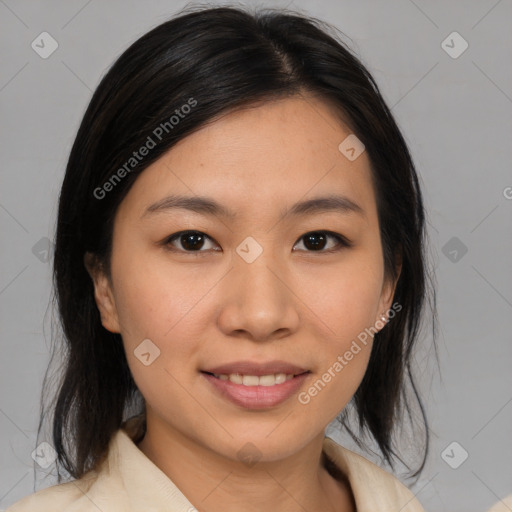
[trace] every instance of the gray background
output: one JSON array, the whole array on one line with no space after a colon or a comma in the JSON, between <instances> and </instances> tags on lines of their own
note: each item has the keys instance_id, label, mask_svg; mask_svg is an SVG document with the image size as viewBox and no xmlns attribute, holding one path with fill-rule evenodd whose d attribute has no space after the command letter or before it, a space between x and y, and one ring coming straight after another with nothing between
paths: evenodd
<instances>
[{"instance_id":1,"label":"gray background","mask_svg":"<svg viewBox=\"0 0 512 512\"><path fill-rule=\"evenodd\" d=\"M314 4L299 1L259 2L261 6L282 6L302 10L336 25L376 79L405 136L422 179L429 216L429 231L438 287L440 372L435 370L427 331L424 352L417 356L423 392L432 429L432 448L427 467L420 479L412 488L427 511L483 511L512 492L512 389L511 364L512 272L511 268L512 198L512 115L512 4L511 0L459 1L394 0L390 1L318 0ZM0 0L1 68L0 74L1 138L0 224L2 237L0 275L1 352L0 369L0 508L4 509L34 489L33 459L42 380L49 358L48 304L51 281L50 266L45 249L51 246L59 190L71 144L91 94L110 64L131 42L187 4L180 1L127 2L74 0L69 2ZM51 56L43 60L30 45L45 30L60 46ZM444 40L456 30L470 45L457 59L446 53L461 50L461 40ZM37 489L52 484L37 472ZM464 449L470 456L456 470L449 466L461 461ZM447 450L443 460L442 453L454 441L460 444Z\"/></svg>"}]
</instances>

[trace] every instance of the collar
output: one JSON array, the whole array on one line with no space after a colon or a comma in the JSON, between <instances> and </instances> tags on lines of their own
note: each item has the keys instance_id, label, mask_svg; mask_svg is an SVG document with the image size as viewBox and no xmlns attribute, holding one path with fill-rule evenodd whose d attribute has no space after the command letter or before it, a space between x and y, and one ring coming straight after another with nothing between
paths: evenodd
<instances>
[{"instance_id":1,"label":"collar","mask_svg":"<svg viewBox=\"0 0 512 512\"><path fill-rule=\"evenodd\" d=\"M170 479L136 446L145 434L145 418L143 414L134 417L123 423L122 427L112 438L108 456L106 461L109 472L118 471L124 488L129 495L129 501L134 510L140 507L148 512L153 509L146 506L151 503L155 510L165 509L180 512L188 512L196 510L193 506ZM323 444L323 452L348 482L354 495L357 512L395 511L408 512L425 512L414 495L394 476L363 457L345 448L326 435Z\"/></svg>"}]
</instances>

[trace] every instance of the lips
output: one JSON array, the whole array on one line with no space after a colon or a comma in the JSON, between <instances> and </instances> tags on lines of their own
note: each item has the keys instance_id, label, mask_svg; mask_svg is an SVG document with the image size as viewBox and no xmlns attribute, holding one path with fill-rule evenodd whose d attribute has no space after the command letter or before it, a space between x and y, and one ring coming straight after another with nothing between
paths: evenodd
<instances>
[{"instance_id":1,"label":"lips","mask_svg":"<svg viewBox=\"0 0 512 512\"><path fill-rule=\"evenodd\" d=\"M311 374L310 372L306 372L288 379L281 383L272 385L267 387L262 385L248 386L221 379L207 372L201 372L201 376L211 385L210 389L214 390L217 395L242 408L256 410L268 409L283 404L299 391Z\"/></svg>"},{"instance_id":2,"label":"lips","mask_svg":"<svg viewBox=\"0 0 512 512\"><path fill-rule=\"evenodd\" d=\"M277 360L264 363L256 363L252 361L238 361L224 364L203 369L202 372L212 374L225 374L223 375L235 374L259 376L283 373L289 375L300 375L309 371L297 365Z\"/></svg>"}]
</instances>

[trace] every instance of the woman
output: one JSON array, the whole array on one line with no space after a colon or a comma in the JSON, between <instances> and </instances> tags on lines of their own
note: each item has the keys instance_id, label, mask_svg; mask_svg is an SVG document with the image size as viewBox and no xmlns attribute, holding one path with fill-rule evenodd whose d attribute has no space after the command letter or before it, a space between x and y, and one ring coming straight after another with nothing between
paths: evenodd
<instances>
[{"instance_id":1,"label":"woman","mask_svg":"<svg viewBox=\"0 0 512 512\"><path fill-rule=\"evenodd\" d=\"M325 436L326 427L336 418L364 449L363 434L370 433L388 464L400 456L392 436L410 408L405 396L409 385L426 422L411 374L410 362L428 292L424 242L424 210L418 179L407 146L373 79L357 58L318 21L284 11L249 13L232 7L190 11L153 29L124 52L102 80L89 104L72 149L60 195L54 263L55 287L67 350L65 370L53 413L53 442L58 462L74 480L38 492L17 502L8 511L135 510L197 510L211 512L236 510L423 511L415 496L394 476ZM417 444L423 452L415 476L422 470L429 445L426 438ZM350 427L350 411L355 414L359 432Z\"/></svg>"}]
</instances>

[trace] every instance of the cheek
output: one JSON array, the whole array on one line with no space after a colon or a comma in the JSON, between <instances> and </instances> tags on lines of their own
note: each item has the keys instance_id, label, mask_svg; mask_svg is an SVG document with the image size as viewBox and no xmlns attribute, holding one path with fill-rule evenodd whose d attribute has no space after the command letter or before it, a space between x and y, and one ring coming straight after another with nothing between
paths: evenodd
<instances>
[{"instance_id":1,"label":"cheek","mask_svg":"<svg viewBox=\"0 0 512 512\"><path fill-rule=\"evenodd\" d=\"M312 415L320 415L329 421L335 418L351 399L363 378L366 371L371 352L376 313L380 297L382 277L378 258L359 254L347 260L335 270L331 268L319 268L314 272L309 272L302 282L305 286L304 301L307 305L310 319L311 339L315 339L316 353L321 355L321 362L316 372L316 377L298 398L300 403L307 407Z\"/></svg>"},{"instance_id":2,"label":"cheek","mask_svg":"<svg viewBox=\"0 0 512 512\"><path fill-rule=\"evenodd\" d=\"M202 339L201 331L208 322L208 305L212 302L207 293L215 281L205 279L204 273L194 271L193 265L183 265L184 269L179 269L157 253L130 251L130 257L119 257L113 264L116 294L115 299L123 343L131 371L139 387L160 385L162 380L170 377L163 372L164 368L183 382L191 377L187 372L197 357L198 347L198 340ZM148 338L152 343L145 342L159 357L148 367L144 366L137 357L141 350L139 346ZM157 375L154 371L147 372L147 368L160 371Z\"/></svg>"},{"instance_id":3,"label":"cheek","mask_svg":"<svg viewBox=\"0 0 512 512\"><path fill-rule=\"evenodd\" d=\"M354 338L361 332L374 325L379 304L382 285L382 275L379 259L370 255L366 256L362 253L354 254L341 265L320 267L304 275L301 286L304 290L304 301L316 317L316 326L321 329L322 334L321 338L327 340L329 345L341 350Z\"/></svg>"},{"instance_id":4,"label":"cheek","mask_svg":"<svg viewBox=\"0 0 512 512\"><path fill-rule=\"evenodd\" d=\"M155 252L134 249L128 256L120 256L112 263L114 275L116 294L115 298L117 311L122 332L131 341L136 341L136 338L153 336L157 339L163 339L180 325L181 321L200 299L204 294L200 279L194 280L194 272L188 271L180 271ZM121 250L117 254L123 254Z\"/></svg>"},{"instance_id":5,"label":"cheek","mask_svg":"<svg viewBox=\"0 0 512 512\"><path fill-rule=\"evenodd\" d=\"M189 396L182 390L190 385L190 368L194 363L201 322L198 317L201 313L200 307L195 307L206 292L193 285L184 273L169 272L169 268L154 258L132 254L131 258L118 259L115 278L116 294L115 298L122 339L130 371L140 391L147 401L163 408L168 407L170 398L176 407L186 407Z\"/></svg>"}]
</instances>

